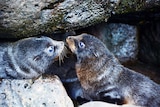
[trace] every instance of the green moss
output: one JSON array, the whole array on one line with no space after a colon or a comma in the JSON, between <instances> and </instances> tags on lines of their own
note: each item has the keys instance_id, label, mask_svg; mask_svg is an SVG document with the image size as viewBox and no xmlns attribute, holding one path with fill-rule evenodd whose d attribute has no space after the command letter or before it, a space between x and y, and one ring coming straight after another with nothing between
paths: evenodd
<instances>
[{"instance_id":1,"label":"green moss","mask_svg":"<svg viewBox=\"0 0 160 107\"><path fill-rule=\"evenodd\" d=\"M39 23L34 23L33 20L29 20L23 21L23 23L18 24L20 25L11 25L14 27L11 27L12 35L14 35L15 38L28 37L37 35L43 33L51 33L55 31L56 30L60 29L64 29L64 26L62 20L63 22L63 13L59 11L58 12L54 14L53 12L53 16L51 20L50 19L47 23L37 24Z\"/></svg>"},{"instance_id":2,"label":"green moss","mask_svg":"<svg viewBox=\"0 0 160 107\"><path fill-rule=\"evenodd\" d=\"M116 13L121 14L135 11L139 11L144 9L144 1L142 0L133 0L135 1L131 0L121 0L121 1L118 7L115 11Z\"/></svg>"},{"instance_id":3,"label":"green moss","mask_svg":"<svg viewBox=\"0 0 160 107\"><path fill-rule=\"evenodd\" d=\"M19 23L19 25L11 25L12 34L16 36L15 37L19 38L20 37L28 37L36 35L43 33L53 33L55 31L62 31L66 30L68 31L78 29L80 28L89 26L103 21L107 18L105 12L102 12L102 14L97 16L93 18L89 18L89 20L82 20L81 22L75 23L70 23L66 21L65 20L65 16L68 12L70 9L70 12L75 9L75 10L80 8L84 8L84 6L80 6L74 5L73 6L69 6L62 10L59 9L54 7L54 9L52 13L52 18L45 23L38 23L34 22L34 18L33 20L26 19L25 21ZM88 5L87 10L91 10L91 11L96 8L99 8L99 6L97 6L97 3L92 1L93 0L90 0L86 2L85 6ZM95 4L95 7L92 6L94 6ZM93 4L94 2L94 5Z\"/></svg>"},{"instance_id":4,"label":"green moss","mask_svg":"<svg viewBox=\"0 0 160 107\"><path fill-rule=\"evenodd\" d=\"M36 30L34 29L33 29L32 25L31 25L27 23L26 25L21 24L21 25L15 27L11 30L15 33L13 33L16 38L27 37L34 36L32 35L36 34ZM26 26L29 25L30 25L30 27Z\"/></svg>"},{"instance_id":5,"label":"green moss","mask_svg":"<svg viewBox=\"0 0 160 107\"><path fill-rule=\"evenodd\" d=\"M54 11L54 13L52 13L52 19L47 22L47 23L41 25L41 27L40 25L38 29L44 29L43 33L44 32L47 33L51 33L55 31L60 29L63 30L65 29L65 24L63 22L64 15L62 11L58 10L59 11Z\"/></svg>"}]
</instances>

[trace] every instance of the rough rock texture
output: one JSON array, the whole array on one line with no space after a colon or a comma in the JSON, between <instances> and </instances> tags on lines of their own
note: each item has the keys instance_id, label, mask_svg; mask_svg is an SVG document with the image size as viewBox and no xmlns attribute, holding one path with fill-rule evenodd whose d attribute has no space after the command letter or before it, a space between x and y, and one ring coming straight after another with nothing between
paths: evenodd
<instances>
[{"instance_id":1,"label":"rough rock texture","mask_svg":"<svg viewBox=\"0 0 160 107\"><path fill-rule=\"evenodd\" d=\"M135 26L131 26L126 24L116 24L112 23L114 24L109 24L107 25L106 23L106 27L104 27L102 38L102 39L109 49L110 51L114 53L114 54L120 61L124 63L125 62L135 60L138 52L138 44L137 35L137 31Z\"/></svg>"},{"instance_id":2,"label":"rough rock texture","mask_svg":"<svg viewBox=\"0 0 160 107\"><path fill-rule=\"evenodd\" d=\"M57 76L53 76L55 77L46 78L44 79L40 78L34 81L34 82L31 80L10 80L8 79L4 80L4 78L0 84L0 106L3 107L42 107L73 107L73 103L72 102L68 96L62 84Z\"/></svg>"},{"instance_id":3,"label":"rough rock texture","mask_svg":"<svg viewBox=\"0 0 160 107\"><path fill-rule=\"evenodd\" d=\"M111 13L116 14L125 13L133 11L138 11L158 6L160 5L160 1L158 0L140 0L142 1L136 0L83 0L22 0L1 0L0 3L0 38L4 37L9 38L18 37L31 36L43 33L47 33L59 31L64 30L71 30L79 28L84 27L98 23L102 21L107 21L107 20L111 15Z\"/></svg>"},{"instance_id":4,"label":"rough rock texture","mask_svg":"<svg viewBox=\"0 0 160 107\"><path fill-rule=\"evenodd\" d=\"M129 105L119 105L107 103L98 101L94 101L92 102L86 103L78 107L139 107L141 106Z\"/></svg>"},{"instance_id":5,"label":"rough rock texture","mask_svg":"<svg viewBox=\"0 0 160 107\"><path fill-rule=\"evenodd\" d=\"M119 3L119 0L112 1L112 6L110 7L105 11L104 5L110 5L108 1L90 0L81 1L77 0L27 0L21 1L23 0L7 0L5 1L1 1L0 4L1 9L0 14L0 18L1 32L2 34L7 33L11 34L15 36L31 36L42 33L47 33L52 32L56 30L69 30L73 28L77 28L95 23L103 20L108 17L107 13L110 14L110 12L115 5Z\"/></svg>"}]
</instances>

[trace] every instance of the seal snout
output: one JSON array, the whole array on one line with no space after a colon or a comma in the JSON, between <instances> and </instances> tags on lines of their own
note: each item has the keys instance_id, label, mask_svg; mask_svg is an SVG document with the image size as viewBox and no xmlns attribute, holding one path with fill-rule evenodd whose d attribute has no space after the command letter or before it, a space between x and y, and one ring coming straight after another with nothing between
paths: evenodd
<instances>
[{"instance_id":1,"label":"seal snout","mask_svg":"<svg viewBox=\"0 0 160 107\"><path fill-rule=\"evenodd\" d=\"M74 41L74 37L72 36L68 36L66 39L67 43L72 41L73 42Z\"/></svg>"},{"instance_id":2,"label":"seal snout","mask_svg":"<svg viewBox=\"0 0 160 107\"><path fill-rule=\"evenodd\" d=\"M75 40L74 36L68 36L66 39L66 41L68 45L68 46L72 52L75 52L76 48L75 44Z\"/></svg>"},{"instance_id":3,"label":"seal snout","mask_svg":"<svg viewBox=\"0 0 160 107\"><path fill-rule=\"evenodd\" d=\"M68 46L73 45L74 45L74 38L72 36L68 36L66 39L66 41L68 45Z\"/></svg>"},{"instance_id":4,"label":"seal snout","mask_svg":"<svg viewBox=\"0 0 160 107\"><path fill-rule=\"evenodd\" d=\"M67 39L71 40L72 38L72 36L68 36Z\"/></svg>"}]
</instances>

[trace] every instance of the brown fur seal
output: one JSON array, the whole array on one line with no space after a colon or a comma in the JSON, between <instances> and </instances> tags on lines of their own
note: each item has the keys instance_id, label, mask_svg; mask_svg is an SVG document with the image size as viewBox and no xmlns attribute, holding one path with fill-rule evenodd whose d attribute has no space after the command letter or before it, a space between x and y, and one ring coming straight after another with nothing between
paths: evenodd
<instances>
[{"instance_id":1,"label":"brown fur seal","mask_svg":"<svg viewBox=\"0 0 160 107\"><path fill-rule=\"evenodd\" d=\"M118 60L115 57L100 40L88 34L80 34L82 35L74 36L69 36L66 40L71 51L76 54L77 57L76 70L77 75L83 88L84 94L85 97L91 100L100 100L113 103L124 104L131 104L139 106L150 107L160 107L160 85L157 84L151 80L147 77L141 74L127 68L120 64Z\"/></svg>"},{"instance_id":2,"label":"brown fur seal","mask_svg":"<svg viewBox=\"0 0 160 107\"><path fill-rule=\"evenodd\" d=\"M60 41L55 41L48 37L41 37L39 38L35 37L31 37L29 38L23 39L13 43L3 44L0 45L0 78L9 78L20 79L35 78L39 76L43 73L44 73L48 66L61 54L64 48L64 42Z\"/></svg>"}]
</instances>

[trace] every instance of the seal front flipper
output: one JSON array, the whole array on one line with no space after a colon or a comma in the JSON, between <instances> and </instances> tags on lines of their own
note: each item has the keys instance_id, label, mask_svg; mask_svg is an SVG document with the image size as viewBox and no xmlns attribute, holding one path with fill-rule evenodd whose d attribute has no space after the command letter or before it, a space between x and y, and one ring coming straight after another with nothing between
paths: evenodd
<instances>
[{"instance_id":1,"label":"seal front flipper","mask_svg":"<svg viewBox=\"0 0 160 107\"><path fill-rule=\"evenodd\" d=\"M110 89L112 90L107 90L99 93L99 99L102 101L106 102L120 105L124 104L124 98L123 97L118 90L114 89Z\"/></svg>"}]
</instances>

